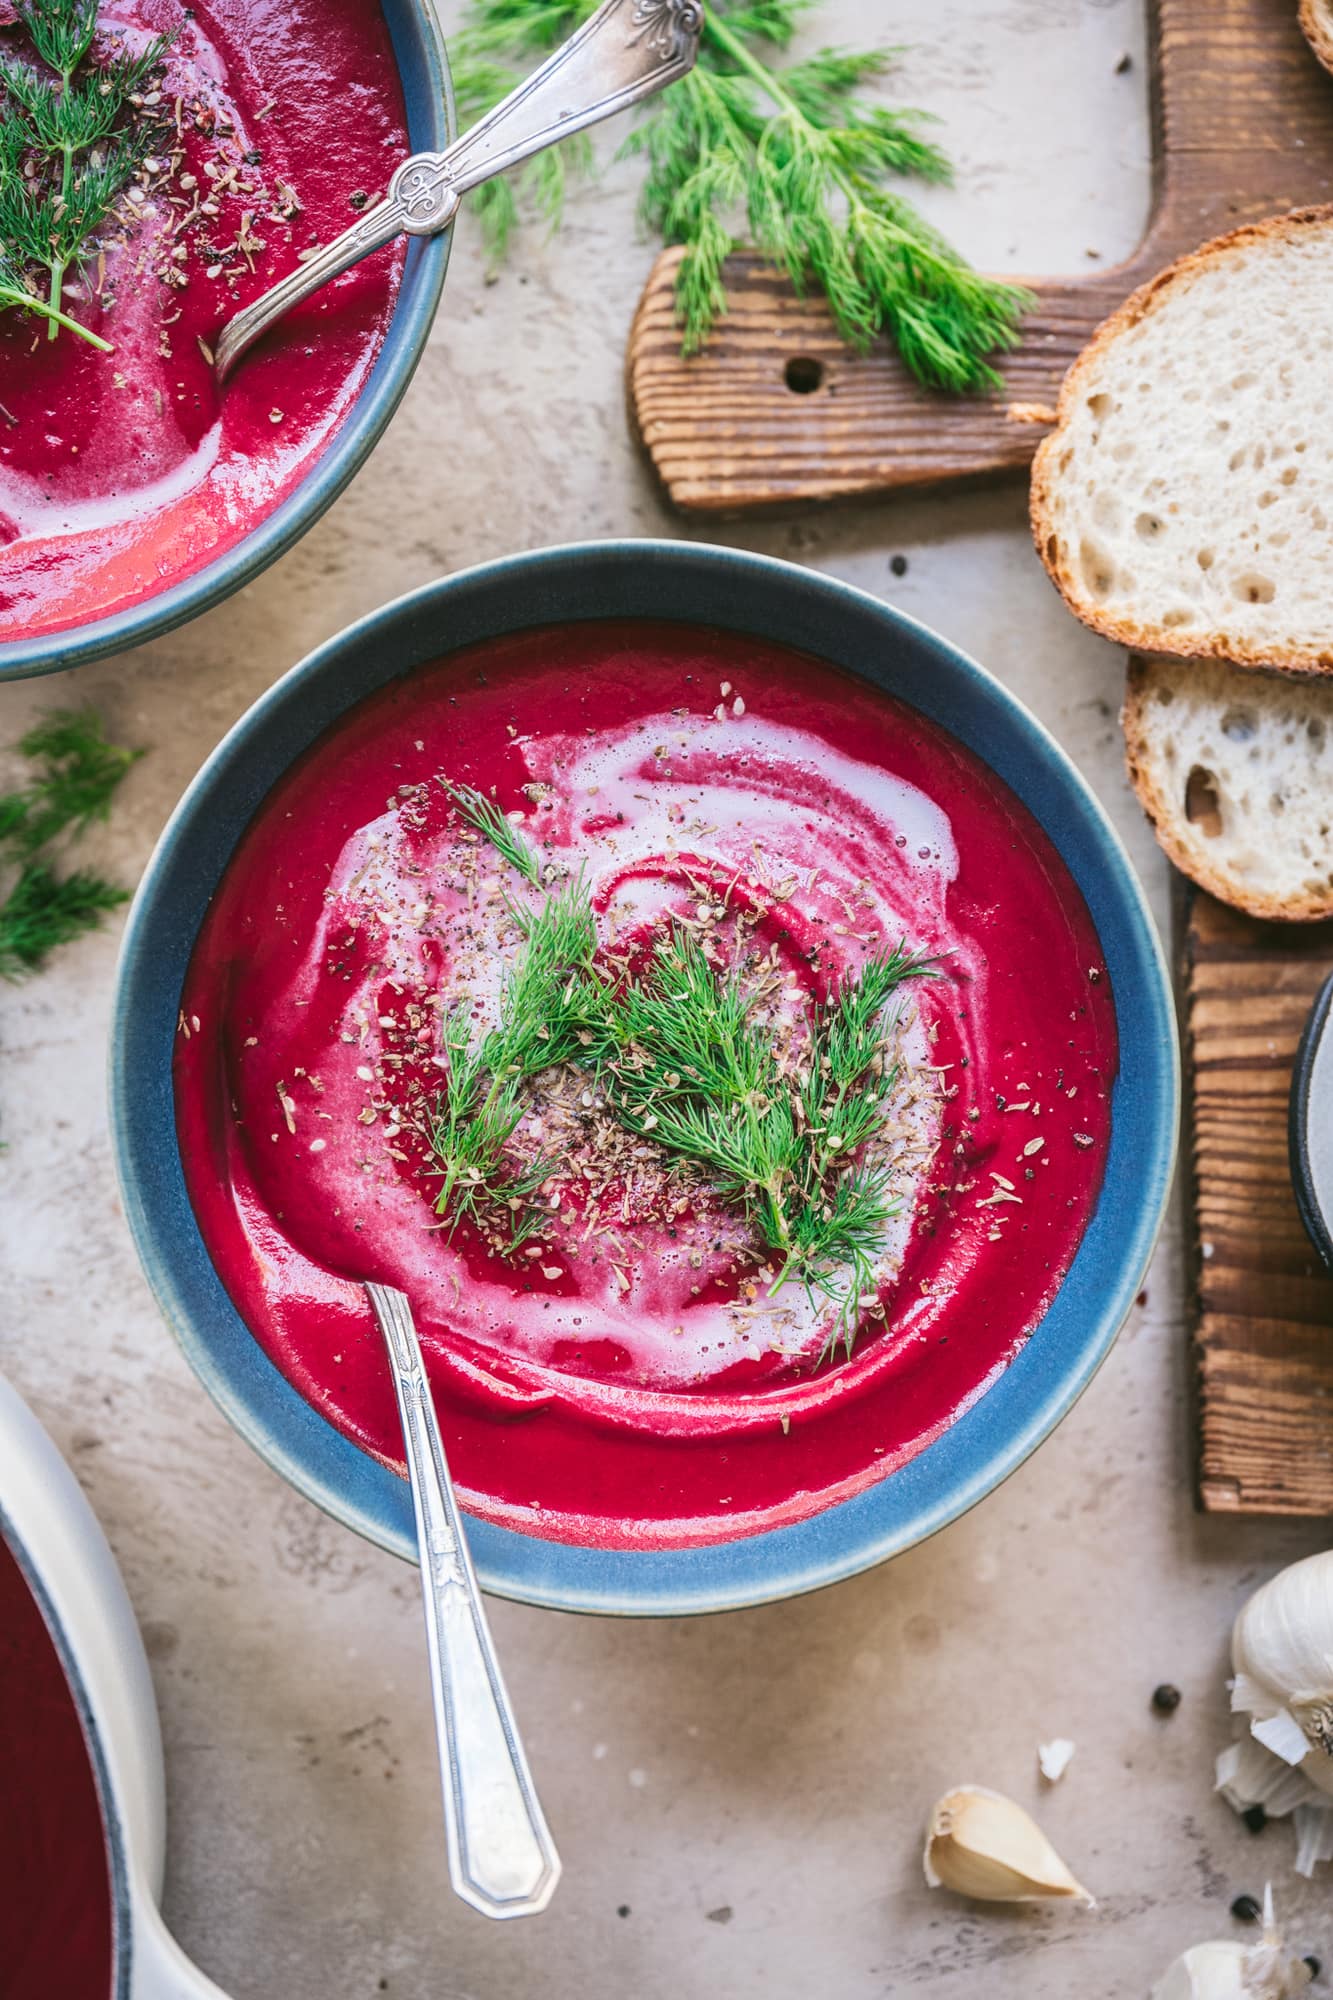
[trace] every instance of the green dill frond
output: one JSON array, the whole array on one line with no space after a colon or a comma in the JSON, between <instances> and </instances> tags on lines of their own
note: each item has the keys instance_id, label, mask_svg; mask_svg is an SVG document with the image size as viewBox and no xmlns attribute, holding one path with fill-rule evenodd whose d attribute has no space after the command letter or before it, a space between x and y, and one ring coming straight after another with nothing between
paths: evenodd
<instances>
[{"instance_id":1,"label":"green dill frond","mask_svg":"<svg viewBox=\"0 0 1333 2000\"><path fill-rule=\"evenodd\" d=\"M550 51L567 39L595 10L600 0L474 0L462 30L451 42L451 60L466 71L466 62L481 55L507 59L519 66L536 53Z\"/></svg>"},{"instance_id":2,"label":"green dill frond","mask_svg":"<svg viewBox=\"0 0 1333 2000\"><path fill-rule=\"evenodd\" d=\"M0 977L12 982L40 969L55 948L98 927L103 915L126 902L128 893L88 871L77 871L60 879L46 862L34 861L24 866L0 906Z\"/></svg>"},{"instance_id":3,"label":"green dill frond","mask_svg":"<svg viewBox=\"0 0 1333 2000\"><path fill-rule=\"evenodd\" d=\"M0 260L4 267L0 306L15 306L44 315L52 339L63 325L106 350L109 346L61 310L65 273L89 254L101 229L116 212L130 182L160 137L160 124L143 113L139 95L175 40L175 30L153 37L137 55L121 47L99 60L94 53L98 0L19 0L17 14L32 43L32 52L10 52L0 62ZM45 299L34 290L34 273L45 271Z\"/></svg>"},{"instance_id":4,"label":"green dill frond","mask_svg":"<svg viewBox=\"0 0 1333 2000\"><path fill-rule=\"evenodd\" d=\"M502 1025L485 1039L484 1060L495 1076L525 1079L563 1062L577 1059L583 1047L580 1036L601 1007L601 990L591 972L597 940L595 920L582 873L556 894L549 895L536 913L511 907L523 931L526 946L515 968L507 976L502 998Z\"/></svg>"},{"instance_id":5,"label":"green dill frond","mask_svg":"<svg viewBox=\"0 0 1333 2000\"><path fill-rule=\"evenodd\" d=\"M67 191L53 203L49 235L53 259L65 268L77 262L82 249L117 209L127 185L142 162L152 152L157 135L154 128L142 125L117 132L77 163L69 176Z\"/></svg>"},{"instance_id":6,"label":"green dill frond","mask_svg":"<svg viewBox=\"0 0 1333 2000\"><path fill-rule=\"evenodd\" d=\"M16 0L15 10L42 60L59 75L68 76L88 57L96 33L98 14L98 0Z\"/></svg>"},{"instance_id":7,"label":"green dill frond","mask_svg":"<svg viewBox=\"0 0 1333 2000\"><path fill-rule=\"evenodd\" d=\"M806 15L812 10L816 0L714 0L714 11L724 18L733 32L748 39L760 40L784 50L794 37Z\"/></svg>"},{"instance_id":8,"label":"green dill frond","mask_svg":"<svg viewBox=\"0 0 1333 2000\"><path fill-rule=\"evenodd\" d=\"M100 720L90 709L52 711L27 732L16 747L34 768L23 785L0 795L0 850L26 858L63 836L78 837L97 821L105 820L118 785L142 753L108 742Z\"/></svg>"},{"instance_id":9,"label":"green dill frond","mask_svg":"<svg viewBox=\"0 0 1333 2000\"><path fill-rule=\"evenodd\" d=\"M540 1229L543 1217L532 1206L532 1198L551 1171L550 1163L539 1160L515 1167L506 1155L524 1111L516 1083L496 1083L487 1077L480 1051L471 1048L469 1010L461 1005L445 1018L442 1043L448 1062L446 1084L433 1113L428 1136L441 1182L435 1211L456 1225L462 1219L477 1226L501 1224L509 1236L505 1254L511 1254Z\"/></svg>"},{"instance_id":10,"label":"green dill frond","mask_svg":"<svg viewBox=\"0 0 1333 2000\"><path fill-rule=\"evenodd\" d=\"M1021 287L980 276L887 184L899 177L939 183L951 178L948 157L924 132L925 114L869 102L864 95L890 69L893 51L824 49L793 62L780 61L814 0L707 0L697 67L655 102L620 150L647 163L639 210L646 225L683 250L675 285L683 353L700 352L726 308L725 259L745 237L789 276L796 288L823 292L842 338L857 352L886 335L922 383L957 393L991 389L1000 381L990 357L1014 346L1032 297ZM465 115L478 116L519 80L523 67L555 46L592 12L592 0L474 0L455 45L456 82ZM492 265L504 255L526 200L558 223L571 175L592 157L583 138L583 157L575 163L565 143L524 179L488 183L472 197Z\"/></svg>"},{"instance_id":11,"label":"green dill frond","mask_svg":"<svg viewBox=\"0 0 1333 2000\"><path fill-rule=\"evenodd\" d=\"M460 815L492 844L505 860L534 886L541 887L542 871L540 860L525 838L494 802L476 788L440 778L439 782Z\"/></svg>"},{"instance_id":12,"label":"green dill frond","mask_svg":"<svg viewBox=\"0 0 1333 2000\"><path fill-rule=\"evenodd\" d=\"M594 1074L608 1109L627 1130L703 1170L718 1197L739 1211L780 1266L774 1291L791 1277L837 1308L830 1348L840 1340L850 1354L886 1223L895 1211L886 1171L863 1158L898 1079L888 1051L895 995L906 980L935 975L934 962L905 947L871 958L810 1015L802 1078L796 1084L780 1065L769 1028L757 1019L739 976L716 968L694 932L676 925L638 973L608 977L597 965L596 919L583 870L534 908L511 906L524 942L502 988L499 1024L473 1045L468 1010L456 1009L443 1024L448 1077L431 1122L429 1138L442 1181L436 1210L480 1223L505 1211L516 1229L514 1246L544 1225L531 1199L555 1168L547 1160L516 1166L510 1152L522 1115L522 1084L549 1069L571 1063ZM450 786L458 808L504 854L514 830L484 795Z\"/></svg>"},{"instance_id":13,"label":"green dill frond","mask_svg":"<svg viewBox=\"0 0 1333 2000\"><path fill-rule=\"evenodd\" d=\"M898 1211L885 1169L862 1166L838 1178L824 1200L803 1210L796 1221L788 1270L797 1277L812 1298L821 1297L836 1306L836 1317L818 1362L830 1360L840 1343L850 1359L860 1318L875 1303L874 1266L886 1224Z\"/></svg>"},{"instance_id":14,"label":"green dill frond","mask_svg":"<svg viewBox=\"0 0 1333 2000\"><path fill-rule=\"evenodd\" d=\"M0 85L27 120L26 140L32 149L52 154L87 150L112 136L131 96L138 92L165 55L175 36L164 33L153 40L138 57L124 53L91 68L81 77L72 78L60 92L53 91L49 77L15 59L0 61Z\"/></svg>"},{"instance_id":15,"label":"green dill frond","mask_svg":"<svg viewBox=\"0 0 1333 2000\"><path fill-rule=\"evenodd\" d=\"M18 752L34 766L25 782L0 795L0 866L11 880L0 906L0 978L13 981L39 969L56 946L95 928L104 914L125 902L127 893L91 872L79 870L61 878L52 867L52 856L60 842L77 838L107 815L116 788L141 753L121 748L107 741L98 718L89 711L54 711L32 727L18 744Z\"/></svg>"},{"instance_id":16,"label":"green dill frond","mask_svg":"<svg viewBox=\"0 0 1333 2000\"><path fill-rule=\"evenodd\" d=\"M599 0L475 0L463 29L450 42L451 71L460 119L465 129L484 117L523 80L534 59L554 49L590 16ZM588 135L582 131L532 158L512 174L482 183L468 199L480 227L488 265L493 270L502 262L520 222L521 197L555 230L562 220L570 181L591 170L594 155Z\"/></svg>"}]
</instances>

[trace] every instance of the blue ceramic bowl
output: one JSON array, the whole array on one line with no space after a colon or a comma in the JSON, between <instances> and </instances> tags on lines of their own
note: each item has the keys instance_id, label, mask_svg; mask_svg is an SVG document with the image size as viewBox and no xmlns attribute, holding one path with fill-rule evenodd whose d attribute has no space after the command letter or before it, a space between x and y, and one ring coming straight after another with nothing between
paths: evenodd
<instances>
[{"instance_id":1,"label":"blue ceramic bowl","mask_svg":"<svg viewBox=\"0 0 1333 2000\"><path fill-rule=\"evenodd\" d=\"M392 320L366 386L322 456L294 491L247 536L206 567L115 615L72 628L65 636L0 643L0 681L53 673L137 645L178 626L226 598L288 550L331 505L365 461L389 423L424 351L444 285L452 232L410 240ZM412 150L444 150L457 128L447 55L433 0L379 0L390 34L404 94Z\"/></svg>"},{"instance_id":2,"label":"blue ceramic bowl","mask_svg":"<svg viewBox=\"0 0 1333 2000\"><path fill-rule=\"evenodd\" d=\"M873 598L811 571L723 548L633 540L550 550L473 569L398 600L323 646L262 696L207 761L166 828L131 911L119 969L111 1045L111 1121L125 1208L147 1276L192 1365L223 1410L268 1462L331 1514L404 1557L415 1551L407 1484L332 1429L288 1384L247 1330L213 1269L190 1207L175 1136L171 1063L183 977L205 909L248 821L297 757L363 695L443 653L528 627L571 620L646 616L730 628L806 650L860 674L922 711L981 756L1028 806L1057 846L1092 912L1115 1001L1122 1064L1113 1089L1111 1142L1103 1190L1080 1248L1051 1308L1015 1361L967 1413L913 1461L868 1490L798 1524L708 1548L641 1553L570 1546L475 1522L470 1541L483 1585L504 1595L566 1609L649 1615L714 1610L779 1598L842 1578L911 1546L970 1507L1024 1460L1069 1409L1106 1354L1141 1284L1168 1193L1178 1115L1178 1059L1170 988L1153 926L1120 842L1076 769L1012 694L949 644Z\"/></svg>"}]
</instances>

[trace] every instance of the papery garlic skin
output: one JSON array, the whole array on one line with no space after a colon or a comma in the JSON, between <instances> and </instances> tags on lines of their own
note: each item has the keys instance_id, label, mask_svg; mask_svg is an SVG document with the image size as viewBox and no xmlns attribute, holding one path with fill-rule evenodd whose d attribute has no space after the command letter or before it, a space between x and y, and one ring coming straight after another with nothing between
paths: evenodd
<instances>
[{"instance_id":1,"label":"papery garlic skin","mask_svg":"<svg viewBox=\"0 0 1333 2000\"><path fill-rule=\"evenodd\" d=\"M1319 1553L1290 1565L1253 1594L1236 1619L1232 1637L1233 1709L1251 1715L1251 1734L1285 1764L1297 1769L1316 1789L1333 1797L1333 1551Z\"/></svg>"},{"instance_id":2,"label":"papery garlic skin","mask_svg":"<svg viewBox=\"0 0 1333 2000\"><path fill-rule=\"evenodd\" d=\"M928 1827L923 1862L927 1884L984 1901L1019 1902L1055 1899L1078 1900L1091 1907L1094 1899L1079 1883L1031 1817L1012 1800L983 1786L965 1785L946 1794L935 1804Z\"/></svg>"},{"instance_id":3,"label":"papery garlic skin","mask_svg":"<svg viewBox=\"0 0 1333 2000\"><path fill-rule=\"evenodd\" d=\"M1208 1942L1192 1948L1175 1961L1152 1991L1152 2000L1285 2000L1301 1991L1309 1982L1309 1969L1300 1965L1301 1976L1292 1984L1292 1977L1280 1968L1270 1972L1253 1968L1253 1949L1232 1940Z\"/></svg>"},{"instance_id":4,"label":"papery garlic skin","mask_svg":"<svg viewBox=\"0 0 1333 2000\"><path fill-rule=\"evenodd\" d=\"M1075 1754L1076 1746L1071 1739L1057 1738L1038 1746L1038 1763L1043 1777L1051 1784L1058 1783Z\"/></svg>"},{"instance_id":5,"label":"papery garlic skin","mask_svg":"<svg viewBox=\"0 0 1333 2000\"><path fill-rule=\"evenodd\" d=\"M1207 1941L1188 1950L1175 1960L1152 1990L1152 2000L1290 2000L1308 1986L1313 1975L1303 1959L1290 1957L1276 1928L1271 1888L1265 1890L1264 1931L1259 1943L1247 1944L1234 1940Z\"/></svg>"}]
</instances>

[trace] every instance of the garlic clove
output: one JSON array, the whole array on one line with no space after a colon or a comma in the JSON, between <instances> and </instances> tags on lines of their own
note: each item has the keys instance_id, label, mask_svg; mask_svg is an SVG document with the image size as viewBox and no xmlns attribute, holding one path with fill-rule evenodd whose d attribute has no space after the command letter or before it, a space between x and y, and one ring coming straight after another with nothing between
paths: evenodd
<instances>
[{"instance_id":1,"label":"garlic clove","mask_svg":"<svg viewBox=\"0 0 1333 2000\"><path fill-rule=\"evenodd\" d=\"M1259 1943L1247 1944L1234 1940L1214 1940L1192 1947L1175 1960L1152 1990L1152 2000L1290 2000L1305 1989L1313 1976L1305 1960L1289 1956L1276 1926L1271 1888L1265 1890L1264 1931Z\"/></svg>"},{"instance_id":2,"label":"garlic clove","mask_svg":"<svg viewBox=\"0 0 1333 2000\"><path fill-rule=\"evenodd\" d=\"M1094 1899L1078 1882L1031 1817L1013 1801L987 1788L968 1784L944 1795L934 1806L928 1827L923 1862L927 1884L980 1900L1008 1902L1076 1898L1091 1908Z\"/></svg>"}]
</instances>

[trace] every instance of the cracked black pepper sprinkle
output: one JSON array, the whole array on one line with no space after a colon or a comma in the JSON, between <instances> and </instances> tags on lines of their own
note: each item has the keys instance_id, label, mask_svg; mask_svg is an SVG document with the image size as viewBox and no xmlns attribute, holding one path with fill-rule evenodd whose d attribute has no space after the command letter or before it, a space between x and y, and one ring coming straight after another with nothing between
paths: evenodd
<instances>
[{"instance_id":1,"label":"cracked black pepper sprinkle","mask_svg":"<svg viewBox=\"0 0 1333 2000\"><path fill-rule=\"evenodd\" d=\"M1263 1831L1267 1823L1268 1817L1265 1807L1261 1804L1255 1804L1244 1811L1241 1816L1244 1823L1251 1833L1257 1834Z\"/></svg>"},{"instance_id":2,"label":"cracked black pepper sprinkle","mask_svg":"<svg viewBox=\"0 0 1333 2000\"><path fill-rule=\"evenodd\" d=\"M1152 1706L1158 1713L1167 1714L1173 1712L1180 1704L1182 1698L1180 1690L1172 1684L1162 1683L1155 1688L1151 1698Z\"/></svg>"},{"instance_id":3,"label":"cracked black pepper sprinkle","mask_svg":"<svg viewBox=\"0 0 1333 2000\"><path fill-rule=\"evenodd\" d=\"M1240 1894L1230 1904L1230 1915L1239 1921L1249 1923L1257 1921L1261 1914L1261 1907L1257 1899L1249 1894Z\"/></svg>"}]
</instances>

